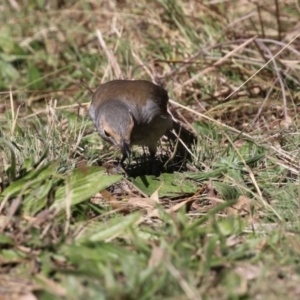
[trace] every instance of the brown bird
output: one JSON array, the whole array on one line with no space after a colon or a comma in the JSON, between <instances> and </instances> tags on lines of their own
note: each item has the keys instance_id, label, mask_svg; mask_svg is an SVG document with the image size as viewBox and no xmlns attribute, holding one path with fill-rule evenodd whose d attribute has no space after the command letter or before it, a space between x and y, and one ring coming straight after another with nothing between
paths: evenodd
<instances>
[{"instance_id":1,"label":"brown bird","mask_svg":"<svg viewBox=\"0 0 300 300\"><path fill-rule=\"evenodd\" d=\"M130 149L132 145L147 146L149 150L152 160L153 173L157 173L155 161L158 140L165 134L172 129L173 125L172 116L167 112L168 96L167 91L163 88L148 81L142 80L114 80L103 84L97 89L93 96L90 108L89 114L101 137L112 144L121 148L123 155L121 161L121 165L130 154Z\"/></svg>"}]
</instances>

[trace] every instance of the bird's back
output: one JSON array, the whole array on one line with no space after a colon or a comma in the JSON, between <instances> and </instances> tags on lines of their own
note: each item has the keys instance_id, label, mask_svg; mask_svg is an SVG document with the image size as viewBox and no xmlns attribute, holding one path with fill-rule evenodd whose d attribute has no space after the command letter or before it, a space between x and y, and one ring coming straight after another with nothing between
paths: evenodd
<instances>
[{"instance_id":1,"label":"bird's back","mask_svg":"<svg viewBox=\"0 0 300 300\"><path fill-rule=\"evenodd\" d=\"M168 94L165 89L148 81L142 80L114 80L103 84L97 89L92 98L92 106L94 111L98 111L106 102L113 100L118 100L126 103L133 114L138 119L141 117L145 119L149 114L156 115L162 113L167 113Z\"/></svg>"}]
</instances>

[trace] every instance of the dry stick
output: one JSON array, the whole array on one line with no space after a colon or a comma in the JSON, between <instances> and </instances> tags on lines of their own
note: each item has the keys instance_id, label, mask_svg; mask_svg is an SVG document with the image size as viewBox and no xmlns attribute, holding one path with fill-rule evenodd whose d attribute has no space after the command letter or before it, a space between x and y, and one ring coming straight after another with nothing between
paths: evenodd
<instances>
[{"instance_id":1,"label":"dry stick","mask_svg":"<svg viewBox=\"0 0 300 300\"><path fill-rule=\"evenodd\" d=\"M261 13L261 9L258 3L255 3L257 9L259 21L262 35L265 39L265 32L263 23Z\"/></svg>"},{"instance_id":2,"label":"dry stick","mask_svg":"<svg viewBox=\"0 0 300 300\"><path fill-rule=\"evenodd\" d=\"M41 91L40 90L36 90L32 89L33 90L19 89L21 90L7 91L2 91L1 90L0 95L4 95L12 93L12 94L29 93L39 93L39 95L41 95ZM62 94L67 92L71 92L73 93L79 90L79 88L72 88L68 89L56 90L51 90L43 91L43 93L42 95L54 93L62 93Z\"/></svg>"},{"instance_id":3,"label":"dry stick","mask_svg":"<svg viewBox=\"0 0 300 300\"><path fill-rule=\"evenodd\" d=\"M133 51L132 50L132 54L134 58L139 65L143 67L143 68L149 76L151 78L152 82L156 83L155 82L155 77L154 79L153 75L149 69L142 61L138 55Z\"/></svg>"},{"instance_id":4,"label":"dry stick","mask_svg":"<svg viewBox=\"0 0 300 300\"><path fill-rule=\"evenodd\" d=\"M274 44L285 47L292 52L297 55L300 56L300 52L295 49L291 47L290 48L290 43L286 44L284 42L270 39L266 38L263 39L259 38L257 39L256 40L266 43L266 42Z\"/></svg>"},{"instance_id":5,"label":"dry stick","mask_svg":"<svg viewBox=\"0 0 300 300\"><path fill-rule=\"evenodd\" d=\"M281 34L282 32L280 18L280 10L278 0L273 0L275 1L276 13L277 28L278 30L278 40L281 40Z\"/></svg>"},{"instance_id":6,"label":"dry stick","mask_svg":"<svg viewBox=\"0 0 300 300\"><path fill-rule=\"evenodd\" d=\"M266 38L257 38L254 40L258 40L266 43L266 42L278 45L284 47L285 47L295 54L300 55L300 52L290 46L290 44L285 44L284 42L270 39ZM216 44L206 49L207 51L212 50L216 48L220 48L222 46L227 46L238 43L248 41L245 39L239 39L232 41L228 41L221 43ZM245 49L245 51L250 51L254 52L253 50L249 49Z\"/></svg>"},{"instance_id":7,"label":"dry stick","mask_svg":"<svg viewBox=\"0 0 300 300\"><path fill-rule=\"evenodd\" d=\"M84 106L89 106L90 104L90 102L87 102L83 103L77 103L69 105L59 106L60 107L55 107L55 110L63 110L71 108L76 108ZM27 119L37 115L45 113L45 114L49 112L50 111L47 108L33 113L29 115L19 118L20 119Z\"/></svg>"},{"instance_id":8,"label":"dry stick","mask_svg":"<svg viewBox=\"0 0 300 300\"><path fill-rule=\"evenodd\" d=\"M97 35L100 45L104 51L106 55L110 65L111 65L114 71L116 77L119 78L123 77L122 74L122 72L117 62L115 57L109 49L108 51L108 49L101 33L99 29L96 30Z\"/></svg>"},{"instance_id":9,"label":"dry stick","mask_svg":"<svg viewBox=\"0 0 300 300\"><path fill-rule=\"evenodd\" d=\"M300 33L299 33L286 45L278 52L267 62L258 70L243 83L237 88L229 95L224 99L227 100L229 98L238 91L253 78L263 69L273 60L287 48L291 44L300 36Z\"/></svg>"},{"instance_id":10,"label":"dry stick","mask_svg":"<svg viewBox=\"0 0 300 300\"><path fill-rule=\"evenodd\" d=\"M288 44L287 44L284 42L271 39L267 38L256 38L255 41L257 41L257 40L262 42L267 43L278 45L284 47L286 46L287 49L294 53L299 55L300 52L295 49ZM238 40L224 42L219 44L215 44L215 45L211 47L211 50L218 48L222 46L229 46L234 44L239 43L246 41L246 39L236 39ZM249 48L245 48L244 51L254 55L254 54L258 53L254 50Z\"/></svg>"},{"instance_id":11,"label":"dry stick","mask_svg":"<svg viewBox=\"0 0 300 300\"><path fill-rule=\"evenodd\" d=\"M277 77L278 80L281 87L283 103L284 107L284 115L285 121L287 118L287 103L285 91L284 85L282 81L282 79L280 75L280 71L279 70L275 59L272 60L272 61ZM272 58L272 54L268 47L267 47L260 41L256 41L259 47L261 47L264 51L268 52L269 56L269 58Z\"/></svg>"},{"instance_id":12,"label":"dry stick","mask_svg":"<svg viewBox=\"0 0 300 300\"><path fill-rule=\"evenodd\" d=\"M252 38L247 40L242 44L234 49L216 62L210 67L207 68L197 74L180 85L180 88L190 84L196 80L200 77L216 68L216 67L220 65L225 61L231 56L238 51L246 46L253 41L256 37L252 37ZM176 93L177 90L178 92L179 87L174 89Z\"/></svg>"},{"instance_id":13,"label":"dry stick","mask_svg":"<svg viewBox=\"0 0 300 300\"><path fill-rule=\"evenodd\" d=\"M190 112L202 118L212 122L218 125L218 126L226 128L236 133L241 134L251 140L253 140L253 138L251 135L244 133L243 133L237 129L234 128L221 122L214 119L206 115L196 111L175 101L170 99L169 102L173 104Z\"/></svg>"},{"instance_id":14,"label":"dry stick","mask_svg":"<svg viewBox=\"0 0 300 300\"><path fill-rule=\"evenodd\" d=\"M174 131L176 130L173 130L173 133L178 141L182 144L188 153L196 159L196 157L191 151L188 147L179 136L180 136L181 129L178 134Z\"/></svg>"}]
</instances>

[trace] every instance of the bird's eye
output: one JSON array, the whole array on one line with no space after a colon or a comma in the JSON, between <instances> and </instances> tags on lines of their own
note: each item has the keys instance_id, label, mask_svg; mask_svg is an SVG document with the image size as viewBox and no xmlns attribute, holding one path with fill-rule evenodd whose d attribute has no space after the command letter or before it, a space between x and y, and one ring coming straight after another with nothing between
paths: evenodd
<instances>
[{"instance_id":1,"label":"bird's eye","mask_svg":"<svg viewBox=\"0 0 300 300\"><path fill-rule=\"evenodd\" d=\"M110 137L110 134L105 130L104 129L104 134L108 137Z\"/></svg>"}]
</instances>

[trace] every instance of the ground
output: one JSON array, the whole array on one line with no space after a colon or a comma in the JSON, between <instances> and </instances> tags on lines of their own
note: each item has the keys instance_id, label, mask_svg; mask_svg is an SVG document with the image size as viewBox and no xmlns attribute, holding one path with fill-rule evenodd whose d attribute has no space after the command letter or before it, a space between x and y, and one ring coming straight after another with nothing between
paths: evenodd
<instances>
[{"instance_id":1,"label":"ground","mask_svg":"<svg viewBox=\"0 0 300 300\"><path fill-rule=\"evenodd\" d=\"M299 299L300 250L299 227L299 141L298 126L300 46L299 39L299 5L294 1L283 0L265 1L223 1L169 0L40 1L36 0L20 1L8 0L0 6L0 299L277 299ZM197 135L197 141L188 147L189 152L184 154L175 151L176 146L162 138L157 158L162 173L158 178L148 175L149 159L140 147L135 147L132 159L126 162L126 172L117 166L122 153L101 140L87 114L93 91L104 81L124 79L146 79L161 85L167 90L170 98L169 110L185 128Z\"/></svg>"}]
</instances>

